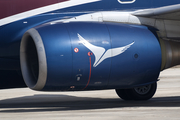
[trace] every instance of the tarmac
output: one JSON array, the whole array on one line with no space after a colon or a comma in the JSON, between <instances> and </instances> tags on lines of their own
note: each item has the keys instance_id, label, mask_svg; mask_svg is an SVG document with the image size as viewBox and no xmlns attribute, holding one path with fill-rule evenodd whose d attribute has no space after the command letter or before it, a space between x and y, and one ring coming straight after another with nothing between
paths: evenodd
<instances>
[{"instance_id":1,"label":"tarmac","mask_svg":"<svg viewBox=\"0 0 180 120\"><path fill-rule=\"evenodd\" d=\"M87 92L39 92L30 90L29 88L13 89L0 90L0 120L46 120L145 120L160 120L158 119L167 120L180 120L180 67L175 67L161 72L159 79L157 91L155 95L151 100L145 101L123 101L116 95L115 90L85 91Z\"/></svg>"}]
</instances>

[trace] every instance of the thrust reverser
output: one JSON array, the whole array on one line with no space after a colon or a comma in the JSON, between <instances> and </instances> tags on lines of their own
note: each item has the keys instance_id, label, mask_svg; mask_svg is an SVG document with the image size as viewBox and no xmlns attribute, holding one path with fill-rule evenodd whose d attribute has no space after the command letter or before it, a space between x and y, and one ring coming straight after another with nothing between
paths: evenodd
<instances>
[{"instance_id":1,"label":"thrust reverser","mask_svg":"<svg viewBox=\"0 0 180 120\"><path fill-rule=\"evenodd\" d=\"M25 82L30 88L35 90L52 91L84 90L107 89L132 88L134 87L153 83L157 81L161 69L162 57L160 43L157 38L147 27L143 26L122 24L110 23L101 23L79 22L74 22L68 23L47 24L36 27L29 30L25 33L22 39L20 52L21 62L21 68Z\"/></svg>"}]
</instances>

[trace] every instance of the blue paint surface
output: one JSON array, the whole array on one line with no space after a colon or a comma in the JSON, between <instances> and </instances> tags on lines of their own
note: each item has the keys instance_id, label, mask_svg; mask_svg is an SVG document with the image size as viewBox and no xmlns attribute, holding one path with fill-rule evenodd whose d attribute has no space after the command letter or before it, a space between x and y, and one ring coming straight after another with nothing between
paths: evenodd
<instances>
[{"instance_id":1,"label":"blue paint surface","mask_svg":"<svg viewBox=\"0 0 180 120\"><path fill-rule=\"evenodd\" d=\"M91 81L89 84L90 88L86 89L97 89L117 87L121 86L121 87L129 85L130 86L156 81L158 75L160 70L160 65L161 57L159 45L157 40L153 34L145 27L140 26L118 25L119 24L111 25L88 23L89 24L82 23L78 24L72 23L71 24L63 25L60 24L55 27L51 26L47 26L48 30L42 29L42 33L44 37L50 41L52 40L57 42L51 43L47 43L48 47L46 49L48 57L47 61L49 65L49 71L51 71L48 75L48 80L47 84L50 86L47 89L54 87L54 89L60 89L54 86L62 86L64 90L69 89L69 85L77 85L77 90L83 89L87 82L89 75L89 56L87 55L88 49L81 45L78 45L77 41L78 41L77 33L81 33L84 38L89 39L92 44L106 48L106 50L112 47L113 48L119 46L127 45L133 41L136 41L132 48L124 54L113 58L104 60L97 68L92 68L92 72ZM137 0L131 4L121 4L116 0L102 0L97 2L71 7L54 11L31 17L8 24L0 27L0 52L1 64L0 69L8 69L9 70L20 69L19 64L19 56L20 42L22 37L25 32L29 29L48 22L65 18L70 18L76 16L93 12L104 11L132 11L140 9L154 8L178 4L180 4L179 0ZM11 67L11 66L4 67L6 58L13 62L15 65ZM73 50L77 45L80 50L81 55L78 55L73 52ZM99 41L98 40L102 42L102 40L107 41L112 45L101 45ZM83 74L82 78L82 82L77 82L77 75L80 75ZM92 57L91 55L92 63L93 64L95 59L93 55ZM133 58L135 54L139 55L137 59ZM59 76L55 76L59 73L63 73ZM69 55L62 57L65 53ZM51 29L55 31L51 34ZM62 37L58 35L64 33ZM55 53L59 50L62 52ZM64 41L59 41L60 38ZM59 49L59 43L61 46ZM58 56L54 58L52 56ZM57 83L58 80L61 83ZM66 60L66 62L62 61ZM101 86L100 88L97 86ZM129 0L122 0L127 1ZM62 64L55 64L60 63Z\"/></svg>"},{"instance_id":2,"label":"blue paint surface","mask_svg":"<svg viewBox=\"0 0 180 120\"><path fill-rule=\"evenodd\" d=\"M24 33L29 29L36 26L50 21L63 19L63 17L68 18L88 13L100 11L111 11L115 10L124 11L131 11L139 9L143 9L160 7L165 6L171 5L178 4L180 3L179 0L136 0L134 3L130 4L121 4L116 0L102 0L97 2L86 4L76 6L58 10L50 12L35 16L11 23L0 27L0 57L5 57L18 58L19 56L19 48L21 39ZM50 14L53 13L55 14ZM28 23L23 23L26 22Z\"/></svg>"},{"instance_id":3,"label":"blue paint surface","mask_svg":"<svg viewBox=\"0 0 180 120\"><path fill-rule=\"evenodd\" d=\"M51 25L43 25L36 28L42 38L44 45L46 53L47 63L47 72L48 70L47 81L43 91L51 91L82 90L87 84L90 76L90 82L85 90L101 89L120 88L127 88L157 81L159 75L161 64L161 51L159 43L156 37L147 27L143 26L130 25L110 23L83 22L82 22L74 22L70 23L62 23ZM82 44L79 39L78 34L79 34L87 41L91 44L98 47L104 48L106 51L110 49L122 47L131 43L135 43L127 49L123 53L113 57L109 57L101 62L101 63L94 67L93 64L95 61L95 55L88 56L88 52L93 52ZM74 51L75 48L78 48L78 52ZM90 62L90 56L92 65ZM91 75L89 74L91 71Z\"/></svg>"}]
</instances>

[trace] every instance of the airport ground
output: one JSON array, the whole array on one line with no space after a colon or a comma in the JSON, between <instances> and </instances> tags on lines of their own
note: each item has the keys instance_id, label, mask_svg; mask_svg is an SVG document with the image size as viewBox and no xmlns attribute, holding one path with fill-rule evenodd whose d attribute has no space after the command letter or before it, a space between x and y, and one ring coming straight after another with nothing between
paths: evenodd
<instances>
[{"instance_id":1,"label":"airport ground","mask_svg":"<svg viewBox=\"0 0 180 120\"><path fill-rule=\"evenodd\" d=\"M27 88L20 89L16 89L0 90L0 120L53 120L115 120L160 120L179 120L180 118L180 67L176 67L169 69L162 72L161 73L156 94L151 100L147 101L124 101L119 98L116 94L114 90L95 91L77 92L57 92L53 93L49 92L39 92L33 91Z\"/></svg>"}]
</instances>

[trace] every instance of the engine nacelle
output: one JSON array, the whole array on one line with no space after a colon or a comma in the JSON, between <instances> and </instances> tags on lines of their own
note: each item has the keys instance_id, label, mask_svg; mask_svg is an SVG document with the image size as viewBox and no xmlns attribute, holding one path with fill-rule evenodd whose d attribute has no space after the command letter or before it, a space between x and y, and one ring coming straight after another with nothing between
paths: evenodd
<instances>
[{"instance_id":1,"label":"engine nacelle","mask_svg":"<svg viewBox=\"0 0 180 120\"><path fill-rule=\"evenodd\" d=\"M25 82L31 89L47 91L90 90L105 89L130 88L156 82L161 69L161 48L157 38L148 28L144 26L123 24L111 23L80 22L73 22L71 23L67 23L47 24L36 27L29 30L25 33L22 39L20 51L21 66L22 72Z\"/></svg>"}]
</instances>

